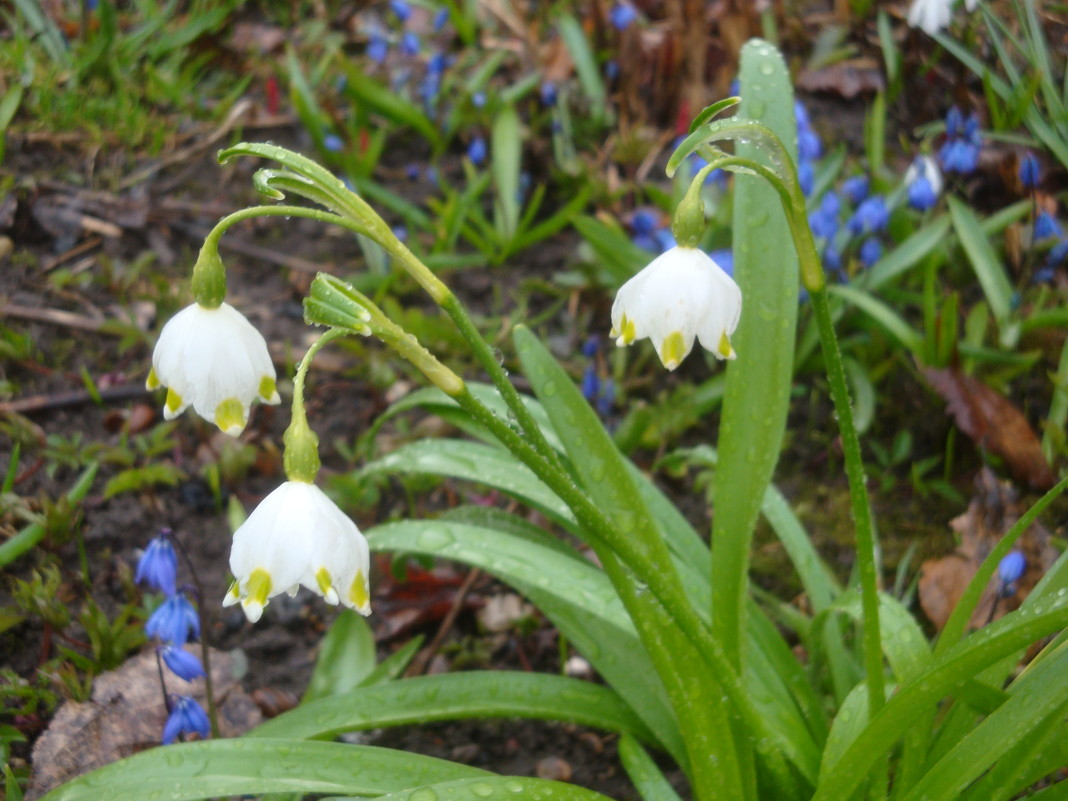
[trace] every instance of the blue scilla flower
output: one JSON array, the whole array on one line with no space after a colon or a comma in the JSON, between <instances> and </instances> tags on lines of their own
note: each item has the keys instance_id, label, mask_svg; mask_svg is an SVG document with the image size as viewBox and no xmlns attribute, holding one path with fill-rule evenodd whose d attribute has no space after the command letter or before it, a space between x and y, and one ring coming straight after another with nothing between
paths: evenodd
<instances>
[{"instance_id":1,"label":"blue scilla flower","mask_svg":"<svg viewBox=\"0 0 1068 801\"><path fill-rule=\"evenodd\" d=\"M420 40L417 34L407 30L403 35L400 42L399 49L402 54L409 57L417 55L420 50Z\"/></svg>"},{"instance_id":2,"label":"blue scilla flower","mask_svg":"<svg viewBox=\"0 0 1068 801\"><path fill-rule=\"evenodd\" d=\"M1043 211L1038 214L1034 223L1034 239L1039 240L1048 238L1061 236L1061 229L1054 217L1047 212Z\"/></svg>"},{"instance_id":3,"label":"blue scilla flower","mask_svg":"<svg viewBox=\"0 0 1068 801\"><path fill-rule=\"evenodd\" d=\"M591 403L595 401L599 394L600 388L600 381L595 364L588 364L583 373L581 385L581 391L584 397Z\"/></svg>"},{"instance_id":4,"label":"blue scilla flower","mask_svg":"<svg viewBox=\"0 0 1068 801\"><path fill-rule=\"evenodd\" d=\"M143 583L152 588L159 590L168 596L173 596L176 590L177 556L170 539L170 529L164 529L159 535L150 541L138 563L135 574L135 583Z\"/></svg>"},{"instance_id":5,"label":"blue scilla flower","mask_svg":"<svg viewBox=\"0 0 1068 801\"><path fill-rule=\"evenodd\" d=\"M841 186L841 191L850 202L855 205L860 203L867 198L869 191L870 181L867 175L855 175L844 180Z\"/></svg>"},{"instance_id":6,"label":"blue scilla flower","mask_svg":"<svg viewBox=\"0 0 1068 801\"><path fill-rule=\"evenodd\" d=\"M957 106L952 106L948 111L945 119L946 133L948 137L954 138L960 135L963 130L963 114Z\"/></svg>"},{"instance_id":7,"label":"blue scilla flower","mask_svg":"<svg viewBox=\"0 0 1068 801\"><path fill-rule=\"evenodd\" d=\"M1061 239L1049 252L1043 265L1040 269L1036 270L1032 278L1034 283L1048 283L1053 281L1056 269L1065 264L1068 259L1068 239Z\"/></svg>"},{"instance_id":8,"label":"blue scilla flower","mask_svg":"<svg viewBox=\"0 0 1068 801\"><path fill-rule=\"evenodd\" d=\"M864 200L858 207L847 223L848 230L855 235L878 232L884 230L888 224L889 214L884 198L880 195L873 195Z\"/></svg>"},{"instance_id":9,"label":"blue scilla flower","mask_svg":"<svg viewBox=\"0 0 1068 801\"><path fill-rule=\"evenodd\" d=\"M372 34L367 47L366 54L375 64L382 64L387 58L389 48L389 44L386 38L379 33Z\"/></svg>"},{"instance_id":10,"label":"blue scilla flower","mask_svg":"<svg viewBox=\"0 0 1068 801\"><path fill-rule=\"evenodd\" d=\"M909 185L907 192L909 206L920 211L926 211L933 207L937 201L937 195L929 180L926 176L920 176Z\"/></svg>"},{"instance_id":11,"label":"blue scilla flower","mask_svg":"<svg viewBox=\"0 0 1068 801\"><path fill-rule=\"evenodd\" d=\"M451 62L449 56L441 52L437 52L430 56L427 65L428 72L440 76L447 68Z\"/></svg>"},{"instance_id":12,"label":"blue scilla flower","mask_svg":"<svg viewBox=\"0 0 1068 801\"><path fill-rule=\"evenodd\" d=\"M661 253L665 252L677 246L676 240L670 228L664 227L656 231L653 236L658 248Z\"/></svg>"},{"instance_id":13,"label":"blue scilla flower","mask_svg":"<svg viewBox=\"0 0 1068 801\"><path fill-rule=\"evenodd\" d=\"M338 135L331 133L324 135L323 144L326 149L331 152L340 152L343 148L343 141Z\"/></svg>"},{"instance_id":14,"label":"blue scilla flower","mask_svg":"<svg viewBox=\"0 0 1068 801\"><path fill-rule=\"evenodd\" d=\"M725 248L710 252L709 255L716 264L729 276L733 278L734 264L733 251L729 248Z\"/></svg>"},{"instance_id":15,"label":"blue scilla flower","mask_svg":"<svg viewBox=\"0 0 1068 801\"><path fill-rule=\"evenodd\" d=\"M582 354L589 358L593 358L598 352L600 345L600 338L594 335L590 335L582 345Z\"/></svg>"},{"instance_id":16,"label":"blue scilla flower","mask_svg":"<svg viewBox=\"0 0 1068 801\"><path fill-rule=\"evenodd\" d=\"M1018 550L1014 550L1006 554L999 563L998 568L999 578L1004 585L1011 585L1020 579L1023 575L1026 569L1027 562L1023 553Z\"/></svg>"},{"instance_id":17,"label":"blue scilla flower","mask_svg":"<svg viewBox=\"0 0 1068 801\"><path fill-rule=\"evenodd\" d=\"M843 265L840 251L832 245L828 244L823 251L821 259L825 271L844 277Z\"/></svg>"},{"instance_id":18,"label":"blue scilla flower","mask_svg":"<svg viewBox=\"0 0 1068 801\"><path fill-rule=\"evenodd\" d=\"M419 91L425 107L430 110L436 101L440 88L440 74L429 70L425 75L420 83Z\"/></svg>"},{"instance_id":19,"label":"blue scilla flower","mask_svg":"<svg viewBox=\"0 0 1068 801\"><path fill-rule=\"evenodd\" d=\"M602 417L606 417L610 415L614 406L616 395L615 382L610 378L606 378L602 383L601 388L596 401L597 410Z\"/></svg>"},{"instance_id":20,"label":"blue scilla flower","mask_svg":"<svg viewBox=\"0 0 1068 801\"><path fill-rule=\"evenodd\" d=\"M1026 189L1033 189L1037 187L1041 180L1041 168L1037 157L1032 153L1028 151L1020 160L1018 174L1021 185Z\"/></svg>"},{"instance_id":21,"label":"blue scilla flower","mask_svg":"<svg viewBox=\"0 0 1068 801\"><path fill-rule=\"evenodd\" d=\"M197 639L200 635L200 625L199 618L195 609L182 592L177 592L162 603L147 620L145 627L146 634L163 642L182 645L191 639Z\"/></svg>"},{"instance_id":22,"label":"blue scilla flower","mask_svg":"<svg viewBox=\"0 0 1068 801\"><path fill-rule=\"evenodd\" d=\"M410 163L405 169L406 178L410 181L415 181L419 179L420 171L419 165L415 163Z\"/></svg>"},{"instance_id":23,"label":"blue scilla flower","mask_svg":"<svg viewBox=\"0 0 1068 801\"><path fill-rule=\"evenodd\" d=\"M795 100L794 105L798 142L798 154L800 160L814 160L820 158L822 154L822 144L811 124L807 110L800 101Z\"/></svg>"},{"instance_id":24,"label":"blue scilla flower","mask_svg":"<svg viewBox=\"0 0 1068 801\"><path fill-rule=\"evenodd\" d=\"M970 113L967 118L963 118L958 108L952 107L947 115L946 122L947 138L939 150L938 158L944 170L964 174L972 173L978 165L981 140L978 115L974 112Z\"/></svg>"},{"instance_id":25,"label":"blue scilla flower","mask_svg":"<svg viewBox=\"0 0 1068 801\"><path fill-rule=\"evenodd\" d=\"M815 179L812 165L809 160L801 160L798 165L798 179L801 190L804 196L808 197L813 192Z\"/></svg>"},{"instance_id":26,"label":"blue scilla flower","mask_svg":"<svg viewBox=\"0 0 1068 801\"><path fill-rule=\"evenodd\" d=\"M619 2L613 6L609 12L609 22L619 31L623 31L631 25L637 18L637 13L633 7L629 3Z\"/></svg>"},{"instance_id":27,"label":"blue scilla flower","mask_svg":"<svg viewBox=\"0 0 1068 801\"><path fill-rule=\"evenodd\" d=\"M160 655L170 670L185 681L191 681L206 674L198 658L179 645L168 644L160 648Z\"/></svg>"},{"instance_id":28,"label":"blue scilla flower","mask_svg":"<svg viewBox=\"0 0 1068 801\"><path fill-rule=\"evenodd\" d=\"M635 211L631 219L631 226L636 235L651 235L661 226L658 217L654 212L647 209L640 209Z\"/></svg>"},{"instance_id":29,"label":"blue scilla flower","mask_svg":"<svg viewBox=\"0 0 1068 801\"><path fill-rule=\"evenodd\" d=\"M480 166L486 160L487 152L487 148L485 140L482 136L476 136L471 141L467 149L467 155L473 164Z\"/></svg>"},{"instance_id":30,"label":"blue scilla flower","mask_svg":"<svg viewBox=\"0 0 1068 801\"><path fill-rule=\"evenodd\" d=\"M210 732L210 722L205 711L196 700L188 696L173 696L170 713L164 728L162 740L163 745L171 744L182 734L196 733L202 738L207 738Z\"/></svg>"},{"instance_id":31,"label":"blue scilla flower","mask_svg":"<svg viewBox=\"0 0 1068 801\"><path fill-rule=\"evenodd\" d=\"M477 108L481 109L486 105L487 99L487 94L483 91L478 91L472 94L471 99L472 104Z\"/></svg>"},{"instance_id":32,"label":"blue scilla flower","mask_svg":"<svg viewBox=\"0 0 1068 801\"><path fill-rule=\"evenodd\" d=\"M859 256L861 261L864 266L869 268L873 265L881 258L883 251L881 242L876 237L868 237L861 245L859 251Z\"/></svg>"},{"instance_id":33,"label":"blue scilla flower","mask_svg":"<svg viewBox=\"0 0 1068 801\"><path fill-rule=\"evenodd\" d=\"M542 104L546 106L552 106L556 104L558 95L557 85L551 81L543 81L540 86L539 93Z\"/></svg>"},{"instance_id":34,"label":"blue scilla flower","mask_svg":"<svg viewBox=\"0 0 1068 801\"><path fill-rule=\"evenodd\" d=\"M404 0L390 0L389 5L391 10L401 23L408 21L411 14L411 9L408 3Z\"/></svg>"}]
</instances>

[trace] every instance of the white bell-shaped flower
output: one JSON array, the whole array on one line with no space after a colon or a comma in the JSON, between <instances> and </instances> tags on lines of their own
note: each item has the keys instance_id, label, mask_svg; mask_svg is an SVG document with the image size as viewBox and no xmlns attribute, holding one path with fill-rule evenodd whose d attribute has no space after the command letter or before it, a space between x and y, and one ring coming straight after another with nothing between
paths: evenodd
<instances>
[{"instance_id":1,"label":"white bell-shaped flower","mask_svg":"<svg viewBox=\"0 0 1068 801\"><path fill-rule=\"evenodd\" d=\"M234 534L229 564L235 579L223 601L224 607L240 602L248 620L256 623L270 598L283 592L293 595L303 586L320 595L331 605L340 603L365 615L370 615L369 574L369 549L366 539L352 520L315 485L304 481L291 480L282 484L266 497Z\"/></svg>"},{"instance_id":2,"label":"white bell-shaped flower","mask_svg":"<svg viewBox=\"0 0 1068 801\"><path fill-rule=\"evenodd\" d=\"M930 35L937 33L948 26L952 17L953 8L958 0L914 0L907 14L907 22L910 27L918 27ZM968 12L974 11L978 0L965 0L964 4Z\"/></svg>"},{"instance_id":3,"label":"white bell-shaped flower","mask_svg":"<svg viewBox=\"0 0 1068 801\"><path fill-rule=\"evenodd\" d=\"M264 338L241 313L225 303L212 309L195 303L178 312L163 328L153 354L152 366L145 385L151 390L163 386L168 388L164 409L165 420L173 419L191 405L202 417L215 422L225 433L236 436L246 427L251 402L257 399L269 405L281 402L276 387L276 374Z\"/></svg>"},{"instance_id":4,"label":"white bell-shaped flower","mask_svg":"<svg viewBox=\"0 0 1068 801\"><path fill-rule=\"evenodd\" d=\"M742 301L741 291L729 275L707 254L696 248L677 246L665 252L622 286L615 299L612 310L612 335L621 347L648 336L655 347L665 367L673 371L690 352L695 338L719 359L734 359L736 354L729 340L739 321Z\"/></svg>"}]
</instances>

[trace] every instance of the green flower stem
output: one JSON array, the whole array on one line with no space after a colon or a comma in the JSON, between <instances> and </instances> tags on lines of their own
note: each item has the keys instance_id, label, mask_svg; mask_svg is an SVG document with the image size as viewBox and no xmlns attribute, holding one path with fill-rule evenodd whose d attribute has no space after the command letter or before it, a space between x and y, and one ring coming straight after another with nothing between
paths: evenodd
<instances>
[{"instance_id":1,"label":"green flower stem","mask_svg":"<svg viewBox=\"0 0 1068 801\"><path fill-rule=\"evenodd\" d=\"M610 579L625 602L632 617L641 611L632 608L637 602L632 590L635 576L646 583L665 611L694 646L745 727L753 736L768 768L775 772L780 781L791 782L792 778L781 754L775 750L777 735L753 705L746 688L719 644L691 606L664 545L661 557L652 559L629 537L620 535L612 522L573 481L565 472L545 461L530 442L471 395L466 389L454 398L475 420L488 428L504 446L525 464L567 504L591 539L591 546L601 554L608 548L608 558L601 561Z\"/></svg>"},{"instance_id":2,"label":"green flower stem","mask_svg":"<svg viewBox=\"0 0 1068 801\"><path fill-rule=\"evenodd\" d=\"M810 299L821 341L825 365L841 437L857 541L857 555L864 622L863 631L863 652L869 699L869 712L872 719L885 703L885 683L880 630L876 545L870 505L864 478L864 472L858 436L856 432L841 354L833 326L826 288L810 289Z\"/></svg>"},{"instance_id":3,"label":"green flower stem","mask_svg":"<svg viewBox=\"0 0 1068 801\"><path fill-rule=\"evenodd\" d=\"M304 398L304 391L307 375L314 357L324 346L348 333L344 329L334 328L327 331L313 342L300 362L294 378L294 388L291 413L291 422L284 434L284 447L283 466L288 479L313 483L320 467L320 460L318 454L318 438L308 423Z\"/></svg>"}]
</instances>

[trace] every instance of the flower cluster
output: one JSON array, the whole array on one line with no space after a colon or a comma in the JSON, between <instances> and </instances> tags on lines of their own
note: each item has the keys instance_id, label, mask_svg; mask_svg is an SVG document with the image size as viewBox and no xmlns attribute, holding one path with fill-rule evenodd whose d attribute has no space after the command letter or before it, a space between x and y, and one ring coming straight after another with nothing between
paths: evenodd
<instances>
[{"instance_id":1,"label":"flower cluster","mask_svg":"<svg viewBox=\"0 0 1068 801\"><path fill-rule=\"evenodd\" d=\"M187 643L200 637L200 621L196 610L177 585L177 557L170 529L165 529L150 541L138 563L135 574L135 582L164 593L165 599L148 618L145 628L147 634L158 642L157 655L175 675L188 682L206 675L199 659L184 648ZM204 739L210 734L210 724L206 713L194 698L183 695L166 695L169 715L163 731L162 742L169 745L181 735L195 733Z\"/></svg>"},{"instance_id":2,"label":"flower cluster","mask_svg":"<svg viewBox=\"0 0 1068 801\"><path fill-rule=\"evenodd\" d=\"M982 141L979 131L979 117L973 110L966 118L955 105L949 111L945 120L946 132L946 139L939 150L938 158L945 172L956 172L962 174L970 174L977 168Z\"/></svg>"}]
</instances>

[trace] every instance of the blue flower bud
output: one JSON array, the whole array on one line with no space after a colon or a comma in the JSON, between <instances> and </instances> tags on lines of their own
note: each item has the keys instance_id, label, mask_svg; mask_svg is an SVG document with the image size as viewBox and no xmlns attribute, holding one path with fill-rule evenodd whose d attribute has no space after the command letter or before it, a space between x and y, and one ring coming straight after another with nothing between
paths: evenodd
<instances>
[{"instance_id":1,"label":"blue flower bud","mask_svg":"<svg viewBox=\"0 0 1068 801\"><path fill-rule=\"evenodd\" d=\"M176 590L177 555L170 541L170 529L164 529L162 533L150 541L136 568L135 583L144 583L151 588L161 590L166 596L173 596Z\"/></svg>"},{"instance_id":2,"label":"blue flower bud","mask_svg":"<svg viewBox=\"0 0 1068 801\"><path fill-rule=\"evenodd\" d=\"M812 192L814 188L814 172L811 162L807 160L801 160L798 165L798 179L801 190L804 196L808 197Z\"/></svg>"},{"instance_id":3,"label":"blue flower bud","mask_svg":"<svg viewBox=\"0 0 1068 801\"><path fill-rule=\"evenodd\" d=\"M616 394L614 381L610 378L607 378L602 385L600 393L597 398L597 410L601 416L606 417L611 414L615 401Z\"/></svg>"},{"instance_id":4,"label":"blue flower bud","mask_svg":"<svg viewBox=\"0 0 1068 801\"><path fill-rule=\"evenodd\" d=\"M606 79L610 82L614 81L619 76L619 66L617 60L611 59L605 63L604 70Z\"/></svg>"},{"instance_id":5,"label":"blue flower bud","mask_svg":"<svg viewBox=\"0 0 1068 801\"><path fill-rule=\"evenodd\" d=\"M387 40L379 34L373 34L371 37L367 47L366 54L374 63L381 64L386 60L388 54L389 44Z\"/></svg>"},{"instance_id":6,"label":"blue flower bud","mask_svg":"<svg viewBox=\"0 0 1068 801\"><path fill-rule=\"evenodd\" d=\"M323 139L324 147L331 152L340 152L343 148L343 141L338 135L331 133L325 135Z\"/></svg>"},{"instance_id":7,"label":"blue flower bud","mask_svg":"<svg viewBox=\"0 0 1068 801\"><path fill-rule=\"evenodd\" d=\"M479 166L485 161L487 154L487 148L485 140L482 136L476 136L470 143L467 150L467 155L473 164Z\"/></svg>"},{"instance_id":8,"label":"blue flower bud","mask_svg":"<svg viewBox=\"0 0 1068 801\"><path fill-rule=\"evenodd\" d=\"M609 20L613 26L619 31L623 31L631 25L637 18L637 13L633 7L628 3L619 2L614 5L609 13Z\"/></svg>"},{"instance_id":9,"label":"blue flower bud","mask_svg":"<svg viewBox=\"0 0 1068 801\"><path fill-rule=\"evenodd\" d=\"M407 30L402 37L399 48L401 53L406 56L411 57L417 55L420 50L420 40L417 34Z\"/></svg>"},{"instance_id":10,"label":"blue flower bud","mask_svg":"<svg viewBox=\"0 0 1068 801\"><path fill-rule=\"evenodd\" d=\"M1061 229L1055 218L1051 216L1048 212L1043 211L1038 214L1035 220L1034 227L1034 239L1039 240L1048 238L1061 236Z\"/></svg>"},{"instance_id":11,"label":"blue flower bud","mask_svg":"<svg viewBox=\"0 0 1068 801\"><path fill-rule=\"evenodd\" d=\"M1037 157L1033 153L1027 152L1021 159L1019 165L1018 174L1021 185L1026 189L1032 189L1037 187L1041 180L1041 168Z\"/></svg>"},{"instance_id":12,"label":"blue flower bud","mask_svg":"<svg viewBox=\"0 0 1068 801\"><path fill-rule=\"evenodd\" d=\"M862 202L847 223L848 230L855 235L878 232L885 229L889 220L889 213L886 207L884 199L881 195L873 195Z\"/></svg>"},{"instance_id":13,"label":"blue flower bud","mask_svg":"<svg viewBox=\"0 0 1068 801\"><path fill-rule=\"evenodd\" d=\"M998 572L1001 582L1006 585L1011 585L1020 579L1026 570L1027 562L1023 553L1017 550L1013 550L1004 556L998 566Z\"/></svg>"},{"instance_id":14,"label":"blue flower bud","mask_svg":"<svg viewBox=\"0 0 1068 801\"><path fill-rule=\"evenodd\" d=\"M197 639L200 635L200 624L199 617L195 609L182 592L178 592L167 599L154 611L147 621L145 627L146 634L161 641L181 645L185 644L190 638Z\"/></svg>"},{"instance_id":15,"label":"blue flower bud","mask_svg":"<svg viewBox=\"0 0 1068 801\"><path fill-rule=\"evenodd\" d=\"M921 175L909 185L907 192L908 198L908 202L911 207L920 211L926 211L933 207L937 201L937 196L930 182L926 176Z\"/></svg>"},{"instance_id":16,"label":"blue flower bud","mask_svg":"<svg viewBox=\"0 0 1068 801\"><path fill-rule=\"evenodd\" d=\"M539 92L541 101L545 106L552 106L556 104L557 100L557 87L555 83L551 81L543 81L540 86Z\"/></svg>"},{"instance_id":17,"label":"blue flower bud","mask_svg":"<svg viewBox=\"0 0 1068 801\"><path fill-rule=\"evenodd\" d=\"M411 8L405 0L390 0L389 7L398 19L402 23L407 21L411 14Z\"/></svg>"},{"instance_id":18,"label":"blue flower bud","mask_svg":"<svg viewBox=\"0 0 1068 801\"><path fill-rule=\"evenodd\" d=\"M880 241L874 237L870 237L863 242L860 248L859 253L861 261L865 267L871 267L881 258L883 250Z\"/></svg>"},{"instance_id":19,"label":"blue flower bud","mask_svg":"<svg viewBox=\"0 0 1068 801\"><path fill-rule=\"evenodd\" d=\"M160 655L170 670L185 681L191 681L206 674L198 658L180 646L168 644L160 648Z\"/></svg>"},{"instance_id":20,"label":"blue flower bud","mask_svg":"<svg viewBox=\"0 0 1068 801\"><path fill-rule=\"evenodd\" d=\"M590 402L594 402L599 393L600 383L595 364L590 364L585 369L583 373L581 385L581 391L584 397Z\"/></svg>"},{"instance_id":21,"label":"blue flower bud","mask_svg":"<svg viewBox=\"0 0 1068 801\"><path fill-rule=\"evenodd\" d=\"M210 722L204 710L197 701L188 696L174 696L172 704L172 708L164 728L162 740L163 745L171 744L182 734L196 733L202 738L207 738L210 733Z\"/></svg>"},{"instance_id":22,"label":"blue flower bud","mask_svg":"<svg viewBox=\"0 0 1068 801\"><path fill-rule=\"evenodd\" d=\"M479 91L472 94L471 99L473 105L477 108L481 109L486 105L487 99L487 94L483 91Z\"/></svg>"},{"instance_id":23,"label":"blue flower bud","mask_svg":"<svg viewBox=\"0 0 1068 801\"><path fill-rule=\"evenodd\" d=\"M449 9L447 6L440 9L436 14L433 21L433 28L435 32L440 32L449 20Z\"/></svg>"},{"instance_id":24,"label":"blue flower bud","mask_svg":"<svg viewBox=\"0 0 1068 801\"><path fill-rule=\"evenodd\" d=\"M635 211L631 219L631 227L636 234L643 235L652 235L660 226L658 216L652 211L645 209L640 209Z\"/></svg>"},{"instance_id":25,"label":"blue flower bud","mask_svg":"<svg viewBox=\"0 0 1068 801\"><path fill-rule=\"evenodd\" d=\"M870 182L868 176L864 175L855 175L843 181L841 188L842 193L855 205L861 203L868 195Z\"/></svg>"}]
</instances>

